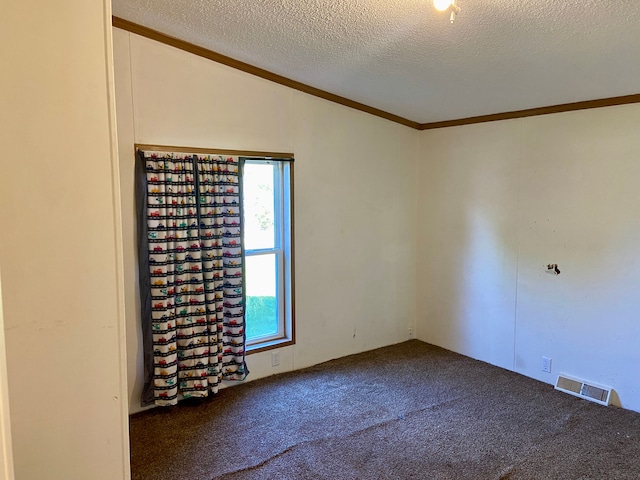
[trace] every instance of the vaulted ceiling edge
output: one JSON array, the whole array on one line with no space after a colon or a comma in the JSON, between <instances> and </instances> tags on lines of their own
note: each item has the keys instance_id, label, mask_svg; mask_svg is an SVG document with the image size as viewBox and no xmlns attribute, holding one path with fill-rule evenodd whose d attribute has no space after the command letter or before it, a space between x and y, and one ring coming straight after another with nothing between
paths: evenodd
<instances>
[{"instance_id":1,"label":"vaulted ceiling edge","mask_svg":"<svg viewBox=\"0 0 640 480\"><path fill-rule=\"evenodd\" d=\"M486 115L428 123L421 123L354 101L288 78L185 41L158 31L121 18L112 16L112 26L139 35L236 69L323 99L376 116L419 130L427 130L520 118L589 109L629 104L640 103L640 94L636 94L598 99L506 112L495 113Z\"/></svg>"}]
</instances>

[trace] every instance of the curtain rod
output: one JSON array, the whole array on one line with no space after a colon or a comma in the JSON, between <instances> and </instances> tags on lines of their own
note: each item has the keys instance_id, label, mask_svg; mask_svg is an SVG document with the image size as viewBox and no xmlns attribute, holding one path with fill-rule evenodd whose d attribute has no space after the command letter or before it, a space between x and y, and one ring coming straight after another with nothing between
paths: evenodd
<instances>
[{"instance_id":1,"label":"curtain rod","mask_svg":"<svg viewBox=\"0 0 640 480\"><path fill-rule=\"evenodd\" d=\"M223 155L254 157L267 157L283 159L293 159L294 157L293 153L240 150L217 149L193 147L158 145L139 144L135 144L135 150L188 153L202 154Z\"/></svg>"}]
</instances>

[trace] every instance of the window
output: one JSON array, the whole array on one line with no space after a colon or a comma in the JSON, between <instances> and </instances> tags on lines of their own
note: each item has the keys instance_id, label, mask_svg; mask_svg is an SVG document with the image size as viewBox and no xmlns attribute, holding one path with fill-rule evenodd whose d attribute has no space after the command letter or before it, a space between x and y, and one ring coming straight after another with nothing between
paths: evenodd
<instances>
[{"instance_id":1,"label":"window","mask_svg":"<svg viewBox=\"0 0 640 480\"><path fill-rule=\"evenodd\" d=\"M246 300L246 338L249 352L292 344L294 340L292 262L291 193L292 166L290 161L261 158L245 158L242 185L245 258Z\"/></svg>"}]
</instances>

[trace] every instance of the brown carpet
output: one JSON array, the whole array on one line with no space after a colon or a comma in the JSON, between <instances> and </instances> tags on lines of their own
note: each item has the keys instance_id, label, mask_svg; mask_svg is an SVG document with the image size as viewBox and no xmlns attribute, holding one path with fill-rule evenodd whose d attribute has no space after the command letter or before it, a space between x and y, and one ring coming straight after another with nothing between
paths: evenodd
<instances>
[{"instance_id":1,"label":"brown carpet","mask_svg":"<svg viewBox=\"0 0 640 480\"><path fill-rule=\"evenodd\" d=\"M216 397L201 403L148 411L131 417L131 461L134 480L291 479L472 479L640 479L640 414L613 407L604 407L553 390L551 386L415 340L336 360L296 372L270 377L221 391Z\"/></svg>"}]
</instances>

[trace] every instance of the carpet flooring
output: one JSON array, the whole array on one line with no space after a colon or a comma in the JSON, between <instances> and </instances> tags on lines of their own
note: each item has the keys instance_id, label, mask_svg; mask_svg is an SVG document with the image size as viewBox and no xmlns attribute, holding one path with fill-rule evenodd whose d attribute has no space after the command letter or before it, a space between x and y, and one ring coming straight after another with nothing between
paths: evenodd
<instances>
[{"instance_id":1,"label":"carpet flooring","mask_svg":"<svg viewBox=\"0 0 640 480\"><path fill-rule=\"evenodd\" d=\"M640 479L640 414L613 407L604 407L554 390L551 386L416 340L327 362L317 366L224 389L217 396L195 404L183 403L176 407L154 409L131 416L130 427L132 476L134 480L159 480L392 479L544 480L553 479Z\"/></svg>"}]
</instances>

